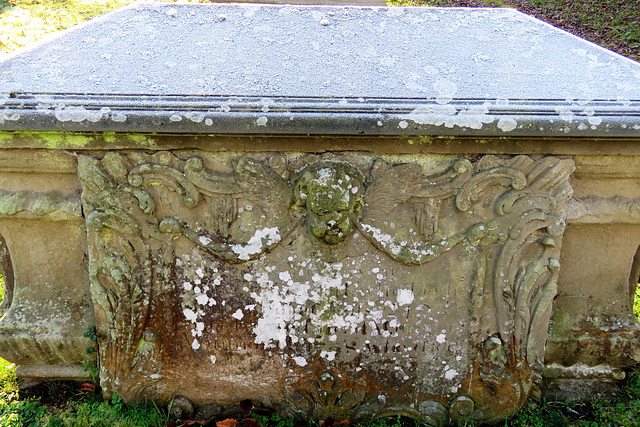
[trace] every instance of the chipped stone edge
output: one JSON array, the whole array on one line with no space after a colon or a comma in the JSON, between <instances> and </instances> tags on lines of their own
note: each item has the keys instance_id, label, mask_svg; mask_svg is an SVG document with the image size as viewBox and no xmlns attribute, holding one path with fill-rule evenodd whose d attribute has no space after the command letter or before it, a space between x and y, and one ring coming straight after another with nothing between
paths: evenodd
<instances>
[{"instance_id":1,"label":"chipped stone edge","mask_svg":"<svg viewBox=\"0 0 640 427\"><path fill-rule=\"evenodd\" d=\"M0 103L0 130L132 132L270 134L414 135L547 136L565 136L619 137L640 136L640 100L629 100L576 102L570 100L481 100L454 99L442 104L438 100L387 98L334 98L214 96L151 96L11 93L3 97Z\"/></svg>"},{"instance_id":2,"label":"chipped stone edge","mask_svg":"<svg viewBox=\"0 0 640 427\"><path fill-rule=\"evenodd\" d=\"M43 192L17 191L11 191L0 189L0 218L9 218L13 217L23 219L37 219L41 217L45 217L50 220L77 220L82 219L82 213L80 199L79 195L65 195L55 191Z\"/></svg>"},{"instance_id":3,"label":"chipped stone edge","mask_svg":"<svg viewBox=\"0 0 640 427\"><path fill-rule=\"evenodd\" d=\"M623 370L619 368L615 368L607 365L588 366L582 363L580 363L570 366L563 366L554 362L553 364L545 365L541 370L544 377L548 379L555 379L576 378L587 379L596 378L620 380L625 379L625 374Z\"/></svg>"},{"instance_id":4,"label":"chipped stone edge","mask_svg":"<svg viewBox=\"0 0 640 427\"><path fill-rule=\"evenodd\" d=\"M567 222L574 224L640 224L640 199L635 199L618 196L608 198L596 197L592 196L579 199L573 197L569 200L567 208Z\"/></svg>"},{"instance_id":5,"label":"chipped stone edge","mask_svg":"<svg viewBox=\"0 0 640 427\"><path fill-rule=\"evenodd\" d=\"M16 371L17 376L24 379L41 380L68 380L75 381L92 380L91 375L87 372L85 372L81 366L59 365L47 365L38 364L34 365L21 365L17 366Z\"/></svg>"}]
</instances>

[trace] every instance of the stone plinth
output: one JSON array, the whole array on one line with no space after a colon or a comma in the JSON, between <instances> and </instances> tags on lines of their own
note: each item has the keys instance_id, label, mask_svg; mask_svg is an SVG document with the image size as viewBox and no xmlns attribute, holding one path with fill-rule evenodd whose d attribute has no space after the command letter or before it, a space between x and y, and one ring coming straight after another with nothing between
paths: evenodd
<instances>
[{"instance_id":1,"label":"stone plinth","mask_svg":"<svg viewBox=\"0 0 640 427\"><path fill-rule=\"evenodd\" d=\"M639 326L631 310L640 266L640 68L638 64L512 10L302 6L137 4L108 15L0 63L0 223L2 266L7 279L0 356L19 364L24 378L83 378L83 368L98 362L103 392L120 394L128 403L150 398L165 404L179 394L201 408L212 402L225 409L247 398L296 417L360 419L400 414L435 423L445 418L495 420L511 415L542 388L555 395L574 397L582 390L614 385L640 357Z\"/></svg>"}]
</instances>

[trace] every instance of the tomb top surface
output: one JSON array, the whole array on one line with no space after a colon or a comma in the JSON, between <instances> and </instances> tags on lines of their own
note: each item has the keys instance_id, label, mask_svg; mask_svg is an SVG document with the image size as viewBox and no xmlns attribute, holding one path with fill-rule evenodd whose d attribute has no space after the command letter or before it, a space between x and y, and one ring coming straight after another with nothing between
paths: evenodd
<instances>
[{"instance_id":1,"label":"tomb top surface","mask_svg":"<svg viewBox=\"0 0 640 427\"><path fill-rule=\"evenodd\" d=\"M511 9L346 7L242 4L169 4L137 3L86 23L46 42L18 52L0 64L0 130L32 130L265 133L551 135L627 136L640 134L640 64Z\"/></svg>"}]
</instances>

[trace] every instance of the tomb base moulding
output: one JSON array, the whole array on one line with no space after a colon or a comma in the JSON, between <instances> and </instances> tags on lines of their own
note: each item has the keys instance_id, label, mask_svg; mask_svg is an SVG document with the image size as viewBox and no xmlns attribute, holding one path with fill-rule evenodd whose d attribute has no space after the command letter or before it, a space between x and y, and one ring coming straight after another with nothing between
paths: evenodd
<instances>
[{"instance_id":1,"label":"tomb base moulding","mask_svg":"<svg viewBox=\"0 0 640 427\"><path fill-rule=\"evenodd\" d=\"M0 94L0 260L5 280L0 356L16 363L23 378L42 379L99 379L105 397L117 393L126 401L182 402L186 413L228 414L245 398L293 417L359 419L403 415L435 424L447 419L492 421L507 418L542 392L558 397L579 398L586 390L611 389L640 358L640 328L632 309L640 268L640 66L512 10L296 6L135 4L62 36L64 41L18 53L0 64L0 81L9 92ZM176 45L152 56L154 42L175 40L176 33L192 41L188 59ZM79 59L44 68L42 64L76 46ZM467 34L469 43L442 50L449 30ZM371 40L384 42L388 56L371 51ZM318 69L307 76L293 70ZM511 81L517 67L521 85Z\"/></svg>"}]
</instances>

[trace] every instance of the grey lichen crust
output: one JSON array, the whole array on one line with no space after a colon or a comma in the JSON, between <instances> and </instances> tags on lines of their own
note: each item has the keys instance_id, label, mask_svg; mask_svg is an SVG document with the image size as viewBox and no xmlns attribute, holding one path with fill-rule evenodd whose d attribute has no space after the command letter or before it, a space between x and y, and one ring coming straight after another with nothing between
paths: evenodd
<instances>
[{"instance_id":1,"label":"grey lichen crust","mask_svg":"<svg viewBox=\"0 0 640 427\"><path fill-rule=\"evenodd\" d=\"M632 61L510 9L342 7L251 5L205 5L137 4L95 20L51 42L16 54L0 64L0 130L80 130L213 133L366 134L582 135L605 136L639 135L640 131L640 65Z\"/></svg>"},{"instance_id":2,"label":"grey lichen crust","mask_svg":"<svg viewBox=\"0 0 640 427\"><path fill-rule=\"evenodd\" d=\"M510 415L522 405L533 388L533 369L542 366L545 339L556 286L566 204L572 193L568 180L574 168L572 159L484 156L477 160L451 156L374 156L358 153L313 155L215 155L202 151L135 153L110 152L102 157L84 154L78 158L89 249L89 268L100 346L101 383L106 393L116 392L129 402L151 396L168 402L167 390L176 390L196 404L229 402L238 397L261 396L284 413L319 418L331 415L358 418L403 414L430 422L447 412L454 418L498 419ZM218 384L222 375L226 386L195 390L182 386L189 372L198 372L201 384Z\"/></svg>"}]
</instances>

